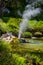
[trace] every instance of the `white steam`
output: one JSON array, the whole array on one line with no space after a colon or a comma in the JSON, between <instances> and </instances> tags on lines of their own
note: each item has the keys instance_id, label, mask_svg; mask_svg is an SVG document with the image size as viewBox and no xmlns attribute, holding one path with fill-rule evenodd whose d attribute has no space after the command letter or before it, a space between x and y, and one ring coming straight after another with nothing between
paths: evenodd
<instances>
[{"instance_id":1,"label":"white steam","mask_svg":"<svg viewBox=\"0 0 43 65\"><path fill-rule=\"evenodd\" d=\"M32 16L34 17L38 14L40 13L40 8L35 8L30 5L27 5L23 14L22 18L23 18L21 23L20 24L19 33L18 38L20 38L22 33L26 30L28 24L28 20L30 20ZM32 4L34 4L33 2ZM39 1L40 0L38 0L38 1Z\"/></svg>"}]
</instances>

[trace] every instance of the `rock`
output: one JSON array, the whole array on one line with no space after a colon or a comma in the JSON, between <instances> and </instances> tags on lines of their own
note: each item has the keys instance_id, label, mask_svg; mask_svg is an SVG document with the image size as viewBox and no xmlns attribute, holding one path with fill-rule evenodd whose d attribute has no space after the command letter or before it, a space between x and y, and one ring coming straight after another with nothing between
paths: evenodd
<instances>
[{"instance_id":1,"label":"rock","mask_svg":"<svg viewBox=\"0 0 43 65\"><path fill-rule=\"evenodd\" d=\"M29 43L29 41L28 41L23 38L19 39L20 41L20 43Z\"/></svg>"},{"instance_id":2,"label":"rock","mask_svg":"<svg viewBox=\"0 0 43 65\"><path fill-rule=\"evenodd\" d=\"M14 38L16 37L9 33L5 33L7 34L3 34L1 37L2 40L10 42L14 39L12 38Z\"/></svg>"},{"instance_id":3,"label":"rock","mask_svg":"<svg viewBox=\"0 0 43 65\"><path fill-rule=\"evenodd\" d=\"M40 32L35 32L34 35L36 37L42 37L42 33Z\"/></svg>"}]
</instances>

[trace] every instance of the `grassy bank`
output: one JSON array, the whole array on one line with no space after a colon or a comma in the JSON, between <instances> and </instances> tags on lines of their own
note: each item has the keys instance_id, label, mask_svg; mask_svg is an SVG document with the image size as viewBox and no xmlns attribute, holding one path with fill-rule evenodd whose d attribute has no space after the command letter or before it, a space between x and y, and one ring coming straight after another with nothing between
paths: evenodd
<instances>
[{"instance_id":1,"label":"grassy bank","mask_svg":"<svg viewBox=\"0 0 43 65\"><path fill-rule=\"evenodd\" d=\"M10 43L9 45L9 42L1 41L0 42L0 64L3 65L26 65L30 64L30 65L34 63L37 65L40 64L38 65L43 65L43 44L38 44L40 45L36 44L21 44L17 38L13 39Z\"/></svg>"}]
</instances>

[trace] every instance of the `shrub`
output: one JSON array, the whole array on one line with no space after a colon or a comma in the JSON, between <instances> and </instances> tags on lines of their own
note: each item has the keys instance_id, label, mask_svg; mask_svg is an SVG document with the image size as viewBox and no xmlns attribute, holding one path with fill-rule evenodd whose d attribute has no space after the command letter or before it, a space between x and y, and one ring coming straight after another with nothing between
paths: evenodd
<instances>
[{"instance_id":1,"label":"shrub","mask_svg":"<svg viewBox=\"0 0 43 65\"><path fill-rule=\"evenodd\" d=\"M11 53L12 49L10 44L9 43L4 41L0 41L0 65L26 65L25 60L26 59L22 57L17 54L15 54Z\"/></svg>"},{"instance_id":2,"label":"shrub","mask_svg":"<svg viewBox=\"0 0 43 65\"><path fill-rule=\"evenodd\" d=\"M10 17L2 17L2 19L5 23L8 22L9 18Z\"/></svg>"},{"instance_id":3,"label":"shrub","mask_svg":"<svg viewBox=\"0 0 43 65\"><path fill-rule=\"evenodd\" d=\"M13 58L15 59L15 65L26 65L25 58L21 57L17 54L13 54Z\"/></svg>"},{"instance_id":4,"label":"shrub","mask_svg":"<svg viewBox=\"0 0 43 65\"><path fill-rule=\"evenodd\" d=\"M0 30L4 33L10 31L9 26L5 23L2 21L0 21Z\"/></svg>"},{"instance_id":5,"label":"shrub","mask_svg":"<svg viewBox=\"0 0 43 65\"><path fill-rule=\"evenodd\" d=\"M40 37L38 38L42 37L42 33L40 32L35 32L34 35L36 37Z\"/></svg>"},{"instance_id":6,"label":"shrub","mask_svg":"<svg viewBox=\"0 0 43 65\"><path fill-rule=\"evenodd\" d=\"M8 22L7 21L7 25L8 25L10 30L14 35L18 35L19 23L20 25L21 19L19 18L10 18Z\"/></svg>"},{"instance_id":7,"label":"shrub","mask_svg":"<svg viewBox=\"0 0 43 65\"><path fill-rule=\"evenodd\" d=\"M28 32L24 32L22 35L22 37L27 38L31 38L32 37L32 33Z\"/></svg>"},{"instance_id":8,"label":"shrub","mask_svg":"<svg viewBox=\"0 0 43 65\"><path fill-rule=\"evenodd\" d=\"M4 20L0 20L0 29L3 33L7 32L11 32L15 35L17 35L18 34L19 24L21 20L20 18L15 18L3 17L2 19ZM5 21L7 21L7 22L6 24ZM9 20L7 20L7 19L8 19Z\"/></svg>"},{"instance_id":9,"label":"shrub","mask_svg":"<svg viewBox=\"0 0 43 65\"><path fill-rule=\"evenodd\" d=\"M11 54L10 51L11 53L11 48L10 44L6 43L8 42L0 41L0 64L3 65L11 65L11 59L12 59ZM12 63L12 65L13 65L13 64Z\"/></svg>"}]
</instances>

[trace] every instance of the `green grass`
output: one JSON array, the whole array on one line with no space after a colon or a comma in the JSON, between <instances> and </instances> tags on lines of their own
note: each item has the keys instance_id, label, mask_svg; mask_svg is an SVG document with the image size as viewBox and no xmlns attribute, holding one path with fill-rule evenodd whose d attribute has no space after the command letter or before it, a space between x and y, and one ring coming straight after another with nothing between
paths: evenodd
<instances>
[{"instance_id":1,"label":"green grass","mask_svg":"<svg viewBox=\"0 0 43 65\"><path fill-rule=\"evenodd\" d=\"M13 42L8 43L10 42L0 41L0 53L1 55L0 60L1 60L0 64L3 65L28 65L27 62L30 63L32 59L32 62L34 58L36 61L36 63L41 63L43 60L43 44L38 44L40 45L36 44L21 44L17 38L16 38L11 41ZM28 59L27 58L27 57L31 59L30 60ZM4 60L3 61L3 59L4 59Z\"/></svg>"},{"instance_id":2,"label":"green grass","mask_svg":"<svg viewBox=\"0 0 43 65\"><path fill-rule=\"evenodd\" d=\"M13 51L11 52L16 53L24 57L26 56L36 59L37 62L39 62L43 61L43 44L20 44L19 42L19 44L16 42L12 42L14 41L14 39L11 43ZM16 43L16 44L15 45L15 43Z\"/></svg>"}]
</instances>

